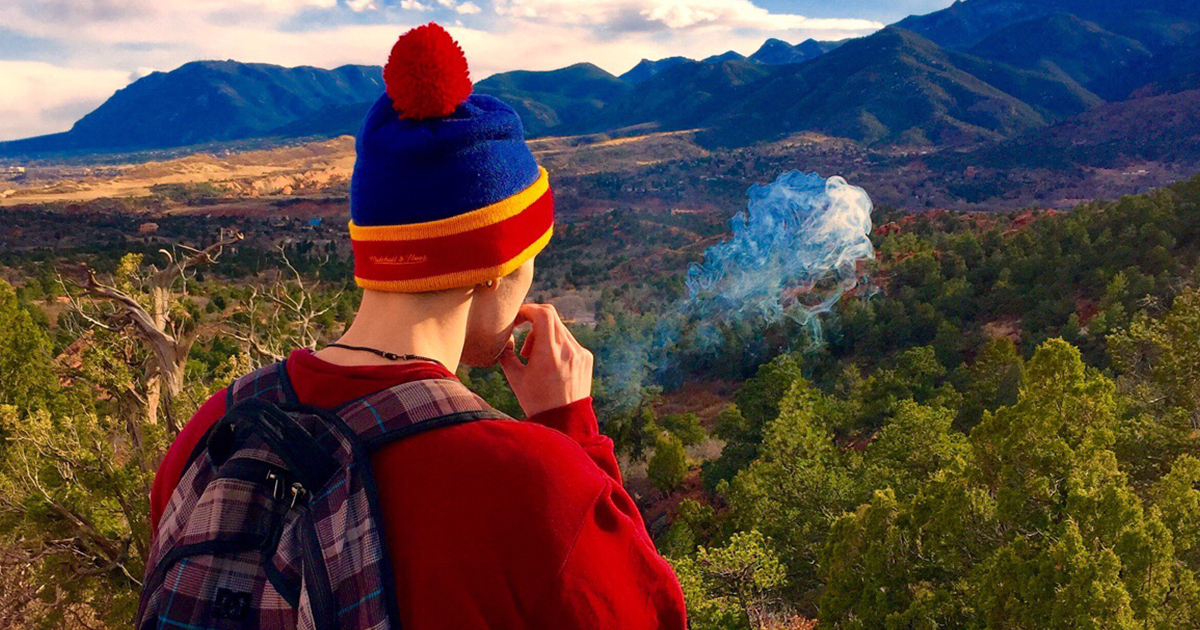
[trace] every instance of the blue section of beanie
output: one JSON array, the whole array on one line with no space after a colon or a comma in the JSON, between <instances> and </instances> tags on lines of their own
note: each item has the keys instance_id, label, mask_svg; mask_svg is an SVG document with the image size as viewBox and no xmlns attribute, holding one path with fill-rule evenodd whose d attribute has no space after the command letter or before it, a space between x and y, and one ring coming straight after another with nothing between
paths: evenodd
<instances>
[{"instance_id":1,"label":"blue section of beanie","mask_svg":"<svg viewBox=\"0 0 1200 630\"><path fill-rule=\"evenodd\" d=\"M389 97L385 93L373 106L357 136L356 145L357 157L351 181L351 216L355 224L362 226L397 225L420 223L457 216L509 198L532 185L540 175L537 162L525 144L522 122L512 108L497 99L484 95L473 95L449 116L422 120L400 119Z\"/></svg>"}]
</instances>

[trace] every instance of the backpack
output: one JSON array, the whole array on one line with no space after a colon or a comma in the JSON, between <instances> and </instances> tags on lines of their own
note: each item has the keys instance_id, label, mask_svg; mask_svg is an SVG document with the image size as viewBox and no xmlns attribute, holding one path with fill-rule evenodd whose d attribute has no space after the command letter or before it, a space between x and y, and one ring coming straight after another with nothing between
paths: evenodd
<instances>
[{"instance_id":1,"label":"backpack","mask_svg":"<svg viewBox=\"0 0 1200 630\"><path fill-rule=\"evenodd\" d=\"M481 419L510 420L452 378L411 381L359 398L330 411L298 403L282 361L238 379L227 389L227 410L198 443L162 516L149 556L136 624L137 630L328 629L393 629L400 627L391 564L381 532L377 490L370 468L369 454L385 444L423 431Z\"/></svg>"}]
</instances>

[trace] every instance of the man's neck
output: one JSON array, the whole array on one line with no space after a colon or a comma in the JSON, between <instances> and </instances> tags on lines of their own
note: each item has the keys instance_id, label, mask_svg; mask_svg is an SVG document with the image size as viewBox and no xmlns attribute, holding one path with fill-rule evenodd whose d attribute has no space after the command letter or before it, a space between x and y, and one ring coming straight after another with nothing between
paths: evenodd
<instances>
[{"instance_id":1,"label":"man's neck","mask_svg":"<svg viewBox=\"0 0 1200 630\"><path fill-rule=\"evenodd\" d=\"M366 291L351 327L338 339L338 343L371 348L400 355L415 355L437 360L452 372L456 371L463 351L471 295L468 289L431 294L407 294ZM339 365L385 365L396 363L370 353L336 348L326 348L317 352L318 358Z\"/></svg>"}]
</instances>

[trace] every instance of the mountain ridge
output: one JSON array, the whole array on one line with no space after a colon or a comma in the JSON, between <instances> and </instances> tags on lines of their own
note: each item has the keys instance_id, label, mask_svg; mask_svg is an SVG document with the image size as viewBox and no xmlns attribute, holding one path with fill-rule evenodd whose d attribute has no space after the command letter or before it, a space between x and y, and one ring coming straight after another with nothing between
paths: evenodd
<instances>
[{"instance_id":1,"label":"mountain ridge","mask_svg":"<svg viewBox=\"0 0 1200 630\"><path fill-rule=\"evenodd\" d=\"M1062 73L1085 87L1097 80L1150 59L1153 55L1146 47L1136 40L1110 32L1097 24L1070 14L1056 13L1016 23L996 31L966 51L973 55L1024 69L1038 70L1051 74Z\"/></svg>"},{"instance_id":2,"label":"mountain ridge","mask_svg":"<svg viewBox=\"0 0 1200 630\"><path fill-rule=\"evenodd\" d=\"M816 131L872 145L963 146L1016 137L1096 108L1105 102L1200 88L1200 0L1146 0L1135 9L1144 21L1130 24L1131 9L1119 0L961 0L940 11L909 18L866 37L836 42L806 40L796 44L769 38L749 58L732 51L697 61L681 57L642 61L618 77L588 62L549 71L511 71L477 81L476 90L505 100L521 115L529 137L608 132L624 128L701 129L706 142L727 146L766 141L802 131ZM0 143L0 156L165 149L251 139L326 137L355 133L368 107L382 92L379 66L343 66L330 70L303 66L292 68L227 61L193 61L169 72L156 72L131 83L63 133ZM1154 35L1150 44L1128 34L1140 30ZM1174 32L1164 26L1165 15L1174 21Z\"/></svg>"},{"instance_id":3,"label":"mountain ridge","mask_svg":"<svg viewBox=\"0 0 1200 630\"><path fill-rule=\"evenodd\" d=\"M1097 24L1115 33L1136 39L1154 50L1174 45L1191 34L1200 32L1200 3L1195 0L1140 0L1134 4L1120 0L957 0L950 7L927 14L910 16L894 24L914 32L944 47L966 49L979 43L994 32L1021 22L1057 13L1067 13Z\"/></svg>"},{"instance_id":4,"label":"mountain ridge","mask_svg":"<svg viewBox=\"0 0 1200 630\"><path fill-rule=\"evenodd\" d=\"M1053 79L1010 68L1002 68L991 62L943 49L916 34L896 27L889 27L871 36L855 40L809 62L783 68L762 83L717 124L723 143L767 140L789 133L813 130L870 144L890 141L905 144L953 145L995 140L1045 125L1050 117L1063 117L1082 111L1095 103ZM983 69L1008 83L1006 91L979 77ZM1017 92L1027 99L1057 103L1060 111L1054 111L1044 103L1030 104L1010 92ZM1043 98L1046 91L1053 92L1052 98Z\"/></svg>"},{"instance_id":5,"label":"mountain ridge","mask_svg":"<svg viewBox=\"0 0 1200 630\"><path fill-rule=\"evenodd\" d=\"M329 70L308 66L288 67L232 61L206 60L191 62L169 72L154 72L120 89L100 106L76 122L70 131L0 144L27 150L85 150L98 148L121 150L169 148L218 141L239 140L263 135L280 126L330 105L346 105L363 100L362 95L382 92L381 68L374 66L345 65Z\"/></svg>"}]
</instances>

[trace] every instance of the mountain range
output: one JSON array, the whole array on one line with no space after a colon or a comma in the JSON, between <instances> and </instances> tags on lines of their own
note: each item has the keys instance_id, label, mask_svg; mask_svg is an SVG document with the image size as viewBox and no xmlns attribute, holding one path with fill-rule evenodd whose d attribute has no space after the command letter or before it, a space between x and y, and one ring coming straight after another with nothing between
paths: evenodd
<instances>
[{"instance_id":1,"label":"mountain range","mask_svg":"<svg viewBox=\"0 0 1200 630\"><path fill-rule=\"evenodd\" d=\"M967 49L980 43L1001 30L1020 23L1057 14L1068 14L1139 42L1154 51L1160 51L1181 44L1190 36L1200 32L1200 1L1194 0L957 0L951 7L925 15L905 18L895 25L925 37L941 46L957 49Z\"/></svg>"},{"instance_id":2,"label":"mountain range","mask_svg":"<svg viewBox=\"0 0 1200 630\"><path fill-rule=\"evenodd\" d=\"M697 61L681 57L643 61L619 77L587 62L552 71L516 71L497 74L477 82L475 91L504 99L520 113L530 137L605 132L636 126L665 130L702 129L701 141L717 146L743 146L810 130L875 146L967 147L1035 138L1039 131L1124 120L1132 110L1152 115L1156 104L1187 115L1188 100L1158 98L1200 88L1200 0L962 0L941 11L905 19L870 36L838 42L768 40L749 58L732 51ZM57 153L107 153L167 148L259 138L293 139L355 134L366 110L382 91L379 66L343 66L332 70L199 60L169 72L154 72L122 89L64 133L0 143L0 157ZM1192 102L1191 115L1200 114L1200 105Z\"/></svg>"},{"instance_id":3,"label":"mountain range","mask_svg":"<svg viewBox=\"0 0 1200 630\"><path fill-rule=\"evenodd\" d=\"M380 67L349 65L330 70L306 66L289 68L268 64L227 61L193 61L169 72L154 72L119 90L95 110L82 117L68 132L8 142L0 144L0 154L58 151L107 152L165 148L276 135L276 129L330 107L360 104L367 95L381 93L383 86Z\"/></svg>"}]
</instances>

